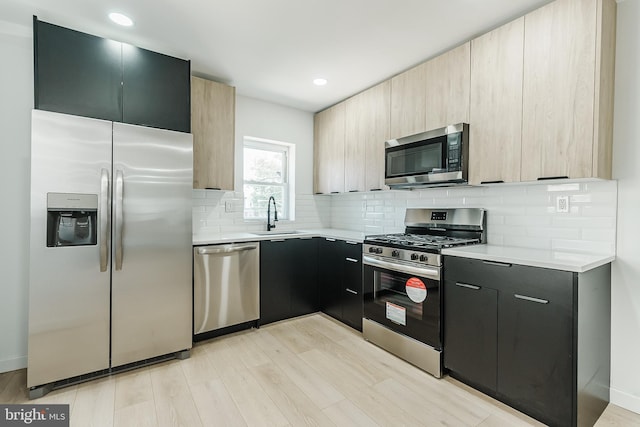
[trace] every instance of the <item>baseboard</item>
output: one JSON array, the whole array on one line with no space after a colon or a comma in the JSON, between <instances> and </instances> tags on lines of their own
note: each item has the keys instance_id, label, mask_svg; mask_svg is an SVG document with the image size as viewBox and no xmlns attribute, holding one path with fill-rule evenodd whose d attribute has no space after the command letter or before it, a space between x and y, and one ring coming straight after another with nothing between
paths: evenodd
<instances>
[{"instance_id":1,"label":"baseboard","mask_svg":"<svg viewBox=\"0 0 640 427\"><path fill-rule=\"evenodd\" d=\"M614 404L630 411L640 414L640 396L634 395L629 394L625 392L611 388L610 393L610 403Z\"/></svg>"},{"instance_id":2,"label":"baseboard","mask_svg":"<svg viewBox=\"0 0 640 427\"><path fill-rule=\"evenodd\" d=\"M22 356L24 357L19 357L11 359L0 360L0 373L12 371L25 368L27 367L27 356Z\"/></svg>"}]
</instances>

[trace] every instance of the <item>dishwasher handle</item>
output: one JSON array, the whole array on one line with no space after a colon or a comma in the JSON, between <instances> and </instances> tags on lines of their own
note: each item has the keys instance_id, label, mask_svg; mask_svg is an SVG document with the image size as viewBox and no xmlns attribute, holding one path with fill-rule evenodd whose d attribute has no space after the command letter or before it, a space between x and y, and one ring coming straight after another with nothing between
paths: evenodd
<instances>
[{"instance_id":1,"label":"dishwasher handle","mask_svg":"<svg viewBox=\"0 0 640 427\"><path fill-rule=\"evenodd\" d=\"M244 251L257 249L259 244L250 244L248 245L224 245L220 247L213 246L209 247L201 247L197 249L198 255L224 254Z\"/></svg>"}]
</instances>

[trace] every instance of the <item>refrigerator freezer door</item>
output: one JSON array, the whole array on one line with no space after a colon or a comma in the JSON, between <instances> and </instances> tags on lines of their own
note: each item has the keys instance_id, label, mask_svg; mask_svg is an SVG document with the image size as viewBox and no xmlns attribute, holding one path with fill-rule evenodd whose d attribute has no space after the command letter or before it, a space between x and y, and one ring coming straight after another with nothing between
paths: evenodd
<instances>
[{"instance_id":1,"label":"refrigerator freezer door","mask_svg":"<svg viewBox=\"0 0 640 427\"><path fill-rule=\"evenodd\" d=\"M97 211L98 230L107 230L110 213L108 185L111 162L112 122L36 110L32 111L31 180L30 286L27 386L32 387L109 368L109 319L110 270L101 271L101 260L104 267L107 261L101 255L101 247L106 256L109 234L97 232L97 243L78 246L47 247L47 193L61 193L70 199L59 202L77 210L84 200L92 200L91 208Z\"/></svg>"},{"instance_id":2,"label":"refrigerator freezer door","mask_svg":"<svg viewBox=\"0 0 640 427\"><path fill-rule=\"evenodd\" d=\"M113 212L113 243L112 258L114 262L112 272L112 368L137 361L191 348L192 290L191 256L192 234L192 136L188 134L125 124L114 123L113 144L113 175L119 179L114 180Z\"/></svg>"}]
</instances>

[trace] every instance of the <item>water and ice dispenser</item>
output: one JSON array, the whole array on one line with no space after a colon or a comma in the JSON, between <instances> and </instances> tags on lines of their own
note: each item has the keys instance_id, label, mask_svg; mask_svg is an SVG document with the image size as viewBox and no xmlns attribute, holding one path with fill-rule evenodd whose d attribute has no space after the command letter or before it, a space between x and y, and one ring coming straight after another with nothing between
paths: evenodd
<instances>
[{"instance_id":1,"label":"water and ice dispenser","mask_svg":"<svg viewBox=\"0 0 640 427\"><path fill-rule=\"evenodd\" d=\"M47 247L84 246L97 244L97 218L98 196L94 194L60 193L47 193Z\"/></svg>"}]
</instances>

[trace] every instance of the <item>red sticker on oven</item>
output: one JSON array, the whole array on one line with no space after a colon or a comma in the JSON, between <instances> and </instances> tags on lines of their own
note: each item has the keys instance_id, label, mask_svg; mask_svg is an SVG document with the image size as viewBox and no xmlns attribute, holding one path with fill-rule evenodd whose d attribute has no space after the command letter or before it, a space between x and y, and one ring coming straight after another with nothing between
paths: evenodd
<instances>
[{"instance_id":1,"label":"red sticker on oven","mask_svg":"<svg viewBox=\"0 0 640 427\"><path fill-rule=\"evenodd\" d=\"M423 281L415 277L410 277L406 282L406 292L408 296L413 302L417 303L421 303L426 299L427 295L427 289Z\"/></svg>"}]
</instances>

